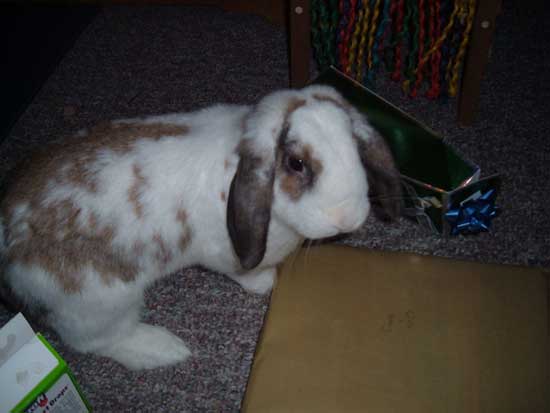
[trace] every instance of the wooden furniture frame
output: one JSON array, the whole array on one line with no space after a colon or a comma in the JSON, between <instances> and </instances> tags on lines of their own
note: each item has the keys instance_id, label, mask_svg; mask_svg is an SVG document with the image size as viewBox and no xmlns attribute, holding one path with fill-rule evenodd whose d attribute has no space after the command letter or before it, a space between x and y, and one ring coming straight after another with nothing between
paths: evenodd
<instances>
[{"instance_id":1,"label":"wooden furniture frame","mask_svg":"<svg viewBox=\"0 0 550 413\"><path fill-rule=\"evenodd\" d=\"M457 103L458 123L465 126L471 125L475 118L479 102L480 86L488 60L496 23L496 18L501 9L501 0L478 0L476 14L464 67L461 85ZM290 75L291 87L302 87L309 81L310 61L312 54L310 38L310 0L289 0Z\"/></svg>"}]
</instances>

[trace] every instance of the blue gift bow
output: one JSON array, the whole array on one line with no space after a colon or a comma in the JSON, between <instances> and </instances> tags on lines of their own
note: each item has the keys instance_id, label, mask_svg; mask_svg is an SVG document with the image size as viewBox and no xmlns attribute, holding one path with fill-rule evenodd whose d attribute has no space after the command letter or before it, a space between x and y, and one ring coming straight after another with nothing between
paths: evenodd
<instances>
[{"instance_id":1,"label":"blue gift bow","mask_svg":"<svg viewBox=\"0 0 550 413\"><path fill-rule=\"evenodd\" d=\"M496 216L499 210L495 205L496 192L495 189L490 189L476 199L468 201L456 208L451 209L444 215L450 223L452 227L452 235L463 234L475 234L483 231L487 232L490 227L492 219Z\"/></svg>"}]
</instances>

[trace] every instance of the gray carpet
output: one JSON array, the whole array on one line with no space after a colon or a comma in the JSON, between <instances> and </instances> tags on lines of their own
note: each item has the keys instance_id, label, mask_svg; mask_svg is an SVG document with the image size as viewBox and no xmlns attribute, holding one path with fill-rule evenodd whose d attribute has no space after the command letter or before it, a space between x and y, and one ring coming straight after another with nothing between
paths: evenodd
<instances>
[{"instance_id":1,"label":"gray carpet","mask_svg":"<svg viewBox=\"0 0 550 413\"><path fill-rule=\"evenodd\" d=\"M104 119L194 109L218 102L251 103L267 92L287 86L288 78L285 32L256 16L226 13L214 9L165 7L129 8L104 9L85 31L20 119L0 148L0 177L29 150ZM490 62L482 89L478 119L472 127L462 128L456 125L455 101L439 103L403 98L396 84L385 81L378 82L377 91L439 132L465 157L481 167L483 175L499 172L503 175L503 187L498 202L503 211L490 233L444 239L404 219L386 226L370 218L362 230L342 241L348 244L376 249L406 251L480 261L546 267L550 266L550 238L548 168L550 157L548 105L549 88L545 71L550 39L547 11L534 5L527 11L520 1L504 0ZM44 329L44 334L70 364L92 406L99 412L183 412L237 412L244 393L256 343L268 300L246 294L237 285L220 275L195 268L182 271L158 283L147 294L146 320L166 326L184 339L196 354L187 363L169 368L143 372L130 372L108 359L75 353L61 343L53 332ZM0 326L13 315L0 305Z\"/></svg>"}]
</instances>

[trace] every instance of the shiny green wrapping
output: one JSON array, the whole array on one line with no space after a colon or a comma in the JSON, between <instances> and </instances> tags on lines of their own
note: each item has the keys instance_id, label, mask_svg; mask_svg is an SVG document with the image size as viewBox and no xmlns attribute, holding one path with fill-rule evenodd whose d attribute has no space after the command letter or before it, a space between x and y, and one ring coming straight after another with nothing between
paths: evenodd
<instances>
[{"instance_id":1,"label":"shiny green wrapping","mask_svg":"<svg viewBox=\"0 0 550 413\"><path fill-rule=\"evenodd\" d=\"M452 203L460 202L459 195L463 193L465 198L480 190L499 186L499 177L495 176L479 181L480 168L464 160L448 145L443 141L442 137L409 115L357 82L332 67L319 76L314 83L327 84L336 88L356 107L367 116L370 122L384 137L392 152L401 175L404 189L405 215L415 219L420 223L439 233L448 234L451 229L443 217Z\"/></svg>"}]
</instances>

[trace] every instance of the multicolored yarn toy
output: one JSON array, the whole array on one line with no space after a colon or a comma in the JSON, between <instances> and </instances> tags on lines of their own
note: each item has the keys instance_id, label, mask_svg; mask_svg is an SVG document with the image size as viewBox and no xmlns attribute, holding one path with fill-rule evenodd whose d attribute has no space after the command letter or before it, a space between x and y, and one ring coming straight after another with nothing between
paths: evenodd
<instances>
[{"instance_id":1,"label":"multicolored yarn toy","mask_svg":"<svg viewBox=\"0 0 550 413\"><path fill-rule=\"evenodd\" d=\"M311 0L311 10L312 43L319 69L323 70L332 65L363 84L372 85L381 66L385 66L393 80L401 83L403 91L413 98L420 93L431 99L446 96L457 96L462 68L468 45L476 9L476 0Z\"/></svg>"}]
</instances>

